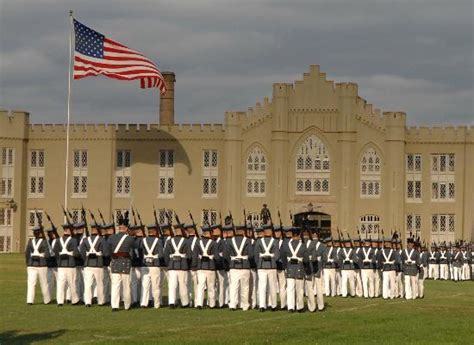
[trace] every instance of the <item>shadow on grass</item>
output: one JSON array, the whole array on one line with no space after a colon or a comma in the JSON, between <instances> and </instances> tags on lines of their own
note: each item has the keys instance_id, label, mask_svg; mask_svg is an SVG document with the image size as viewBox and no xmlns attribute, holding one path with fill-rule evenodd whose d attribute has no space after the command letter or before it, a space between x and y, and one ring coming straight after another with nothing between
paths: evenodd
<instances>
[{"instance_id":1,"label":"shadow on grass","mask_svg":"<svg viewBox=\"0 0 474 345\"><path fill-rule=\"evenodd\" d=\"M16 330L7 331L0 333L0 344L31 344L38 341L50 340L59 337L65 333L65 330L60 330L48 332L23 334Z\"/></svg>"}]
</instances>

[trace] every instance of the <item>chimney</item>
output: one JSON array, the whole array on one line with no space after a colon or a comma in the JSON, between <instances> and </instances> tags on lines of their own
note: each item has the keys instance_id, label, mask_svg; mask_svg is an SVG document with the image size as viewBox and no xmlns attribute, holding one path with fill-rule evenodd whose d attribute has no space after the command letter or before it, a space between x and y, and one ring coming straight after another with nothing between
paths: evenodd
<instances>
[{"instance_id":1,"label":"chimney","mask_svg":"<svg viewBox=\"0 0 474 345\"><path fill-rule=\"evenodd\" d=\"M168 72L162 72L166 87L166 92L164 95L160 95L160 106L159 123L162 125L174 125L174 84L176 80L175 77L175 73L167 71Z\"/></svg>"}]
</instances>

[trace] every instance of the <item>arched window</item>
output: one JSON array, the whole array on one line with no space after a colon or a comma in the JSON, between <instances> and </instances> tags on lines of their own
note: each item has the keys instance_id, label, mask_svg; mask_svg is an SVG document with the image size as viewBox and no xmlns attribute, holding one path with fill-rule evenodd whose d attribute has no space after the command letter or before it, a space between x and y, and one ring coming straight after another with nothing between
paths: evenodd
<instances>
[{"instance_id":1,"label":"arched window","mask_svg":"<svg viewBox=\"0 0 474 345\"><path fill-rule=\"evenodd\" d=\"M381 188L381 160L379 156L374 148L368 148L364 153L361 159L360 164L360 198L380 198Z\"/></svg>"},{"instance_id":2,"label":"arched window","mask_svg":"<svg viewBox=\"0 0 474 345\"><path fill-rule=\"evenodd\" d=\"M320 194L325 195L329 194L330 188L330 159L328 151L323 142L316 135L310 135L303 143L297 152L296 161L296 194Z\"/></svg>"},{"instance_id":3,"label":"arched window","mask_svg":"<svg viewBox=\"0 0 474 345\"><path fill-rule=\"evenodd\" d=\"M258 196L265 196L266 192L266 172L267 162L266 157L263 151L259 148L255 147L249 154L247 158L247 166L246 189L246 194L253 197Z\"/></svg>"},{"instance_id":4,"label":"arched window","mask_svg":"<svg viewBox=\"0 0 474 345\"><path fill-rule=\"evenodd\" d=\"M380 220L379 216L375 215L367 214L369 215L364 215L360 217L360 221L359 225L361 237L364 238L366 237L369 238L371 237L374 238L378 235L380 228Z\"/></svg>"}]
</instances>

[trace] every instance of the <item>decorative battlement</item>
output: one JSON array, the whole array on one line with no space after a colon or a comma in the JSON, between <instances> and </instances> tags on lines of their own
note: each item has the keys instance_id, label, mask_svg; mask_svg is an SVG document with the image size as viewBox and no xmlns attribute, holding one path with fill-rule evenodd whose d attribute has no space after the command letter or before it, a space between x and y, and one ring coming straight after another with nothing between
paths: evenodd
<instances>
[{"instance_id":1,"label":"decorative battlement","mask_svg":"<svg viewBox=\"0 0 474 345\"><path fill-rule=\"evenodd\" d=\"M419 126L412 126L410 127L406 127L405 132L407 142L458 142L474 143L474 126L435 126L431 127Z\"/></svg>"}]
</instances>

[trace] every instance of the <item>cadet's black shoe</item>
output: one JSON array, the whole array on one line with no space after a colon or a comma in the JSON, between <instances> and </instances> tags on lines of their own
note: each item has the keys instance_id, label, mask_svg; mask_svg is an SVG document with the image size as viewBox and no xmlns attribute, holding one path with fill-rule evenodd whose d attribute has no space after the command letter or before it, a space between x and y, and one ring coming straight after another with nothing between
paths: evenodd
<instances>
[{"instance_id":1,"label":"cadet's black shoe","mask_svg":"<svg viewBox=\"0 0 474 345\"><path fill-rule=\"evenodd\" d=\"M293 313L296 311L293 309L289 309L288 312Z\"/></svg>"},{"instance_id":2,"label":"cadet's black shoe","mask_svg":"<svg viewBox=\"0 0 474 345\"><path fill-rule=\"evenodd\" d=\"M198 306L196 307L198 310L202 310L203 309L202 306Z\"/></svg>"},{"instance_id":3,"label":"cadet's black shoe","mask_svg":"<svg viewBox=\"0 0 474 345\"><path fill-rule=\"evenodd\" d=\"M302 309L297 310L298 313L303 313L304 312L304 308Z\"/></svg>"},{"instance_id":4,"label":"cadet's black shoe","mask_svg":"<svg viewBox=\"0 0 474 345\"><path fill-rule=\"evenodd\" d=\"M89 304L84 305L88 308L90 308L92 306Z\"/></svg>"},{"instance_id":5,"label":"cadet's black shoe","mask_svg":"<svg viewBox=\"0 0 474 345\"><path fill-rule=\"evenodd\" d=\"M116 312L120 309L117 308L112 308L112 312Z\"/></svg>"},{"instance_id":6,"label":"cadet's black shoe","mask_svg":"<svg viewBox=\"0 0 474 345\"><path fill-rule=\"evenodd\" d=\"M274 312L278 309L275 307L276 308L271 308L271 311Z\"/></svg>"},{"instance_id":7,"label":"cadet's black shoe","mask_svg":"<svg viewBox=\"0 0 474 345\"><path fill-rule=\"evenodd\" d=\"M57 307L63 307L63 304L57 304Z\"/></svg>"},{"instance_id":8,"label":"cadet's black shoe","mask_svg":"<svg viewBox=\"0 0 474 345\"><path fill-rule=\"evenodd\" d=\"M232 311L236 311L238 309L234 308L228 308Z\"/></svg>"},{"instance_id":9,"label":"cadet's black shoe","mask_svg":"<svg viewBox=\"0 0 474 345\"><path fill-rule=\"evenodd\" d=\"M182 305L181 308L188 308L189 306L189 304L185 304L187 305Z\"/></svg>"},{"instance_id":10,"label":"cadet's black shoe","mask_svg":"<svg viewBox=\"0 0 474 345\"><path fill-rule=\"evenodd\" d=\"M71 300L66 300L66 304L71 303Z\"/></svg>"},{"instance_id":11,"label":"cadet's black shoe","mask_svg":"<svg viewBox=\"0 0 474 345\"><path fill-rule=\"evenodd\" d=\"M27 305L32 306L34 304L32 303L27 303Z\"/></svg>"},{"instance_id":12,"label":"cadet's black shoe","mask_svg":"<svg viewBox=\"0 0 474 345\"><path fill-rule=\"evenodd\" d=\"M326 307L325 307L321 309L318 309L318 312L324 312L326 309Z\"/></svg>"},{"instance_id":13,"label":"cadet's black shoe","mask_svg":"<svg viewBox=\"0 0 474 345\"><path fill-rule=\"evenodd\" d=\"M169 304L169 308L171 309L175 309L175 305L173 304Z\"/></svg>"},{"instance_id":14,"label":"cadet's black shoe","mask_svg":"<svg viewBox=\"0 0 474 345\"><path fill-rule=\"evenodd\" d=\"M266 309L264 308L259 308L259 312L265 312Z\"/></svg>"}]
</instances>

